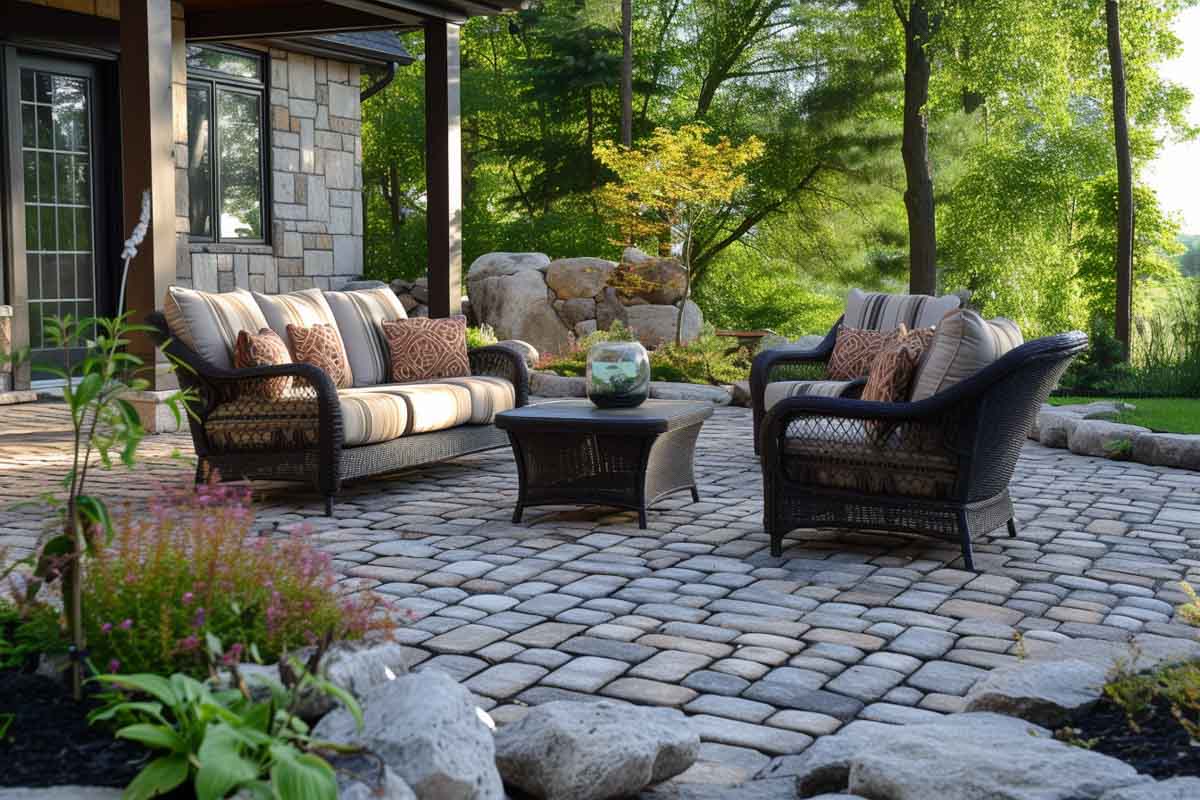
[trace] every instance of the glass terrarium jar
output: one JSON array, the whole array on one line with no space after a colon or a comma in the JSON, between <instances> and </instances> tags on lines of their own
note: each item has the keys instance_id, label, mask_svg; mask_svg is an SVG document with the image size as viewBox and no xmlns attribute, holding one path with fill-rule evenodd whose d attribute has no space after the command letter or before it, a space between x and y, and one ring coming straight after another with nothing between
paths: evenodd
<instances>
[{"instance_id":1,"label":"glass terrarium jar","mask_svg":"<svg viewBox=\"0 0 1200 800\"><path fill-rule=\"evenodd\" d=\"M648 353L639 342L604 342L591 347L588 354L586 384L588 398L599 408L631 408L642 404L649 396L651 371Z\"/></svg>"}]
</instances>

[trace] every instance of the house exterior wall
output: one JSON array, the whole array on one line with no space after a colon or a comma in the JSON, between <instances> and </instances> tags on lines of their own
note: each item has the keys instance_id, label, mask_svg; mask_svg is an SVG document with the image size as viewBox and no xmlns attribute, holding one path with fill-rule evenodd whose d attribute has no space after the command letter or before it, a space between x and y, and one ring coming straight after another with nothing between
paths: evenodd
<instances>
[{"instance_id":1,"label":"house exterior wall","mask_svg":"<svg viewBox=\"0 0 1200 800\"><path fill-rule=\"evenodd\" d=\"M363 273L363 248L361 114L358 65L274 48L268 52L269 78L268 152L270 244L189 243L180 235L179 284L207 291L228 291L238 287L271 294L309 288L335 289ZM180 233L187 232L187 168L186 91L177 92L176 129ZM182 84L186 88L186 65L182 65Z\"/></svg>"}]
</instances>

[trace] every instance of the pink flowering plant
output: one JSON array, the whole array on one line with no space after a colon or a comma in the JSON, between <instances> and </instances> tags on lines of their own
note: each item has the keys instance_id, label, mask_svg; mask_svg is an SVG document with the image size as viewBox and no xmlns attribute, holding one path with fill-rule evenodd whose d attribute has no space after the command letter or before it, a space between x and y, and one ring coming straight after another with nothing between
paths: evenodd
<instances>
[{"instance_id":1,"label":"pink flowering plant","mask_svg":"<svg viewBox=\"0 0 1200 800\"><path fill-rule=\"evenodd\" d=\"M301 532L275 536L256 536L248 490L228 484L215 484L154 502L146 513L116 515L111 539L89 559L83 586L85 627L93 666L112 673L206 674L204 644L210 636L227 643L227 657L237 658L252 644L268 662L330 634L336 639L358 639L371 634L386 635L393 625L389 604L373 592L344 592L331 567L329 555L312 547Z\"/></svg>"}]
</instances>

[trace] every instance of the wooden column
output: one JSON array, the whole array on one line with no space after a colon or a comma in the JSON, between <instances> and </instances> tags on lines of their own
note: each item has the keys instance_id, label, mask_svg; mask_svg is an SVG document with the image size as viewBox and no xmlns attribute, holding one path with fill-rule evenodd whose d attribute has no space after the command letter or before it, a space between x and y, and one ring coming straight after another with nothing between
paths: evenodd
<instances>
[{"instance_id":1,"label":"wooden column","mask_svg":"<svg viewBox=\"0 0 1200 800\"><path fill-rule=\"evenodd\" d=\"M446 317L461 313L462 237L462 182L461 157L459 26L441 21L428 21L424 27L425 49L425 117L429 311L431 317Z\"/></svg>"},{"instance_id":2,"label":"wooden column","mask_svg":"<svg viewBox=\"0 0 1200 800\"><path fill-rule=\"evenodd\" d=\"M119 68L122 178L122 237L128 236L140 216L143 191L152 192L152 220L148 234L130 268L124 306L134 322L142 323L146 315L161 305L165 290L175 281L176 259L175 173L172 94L172 17L170 0L120 0L120 51ZM138 334L129 349L149 366L161 361L149 337ZM147 370L142 375L152 382L151 389L167 388L162 370Z\"/></svg>"}]
</instances>

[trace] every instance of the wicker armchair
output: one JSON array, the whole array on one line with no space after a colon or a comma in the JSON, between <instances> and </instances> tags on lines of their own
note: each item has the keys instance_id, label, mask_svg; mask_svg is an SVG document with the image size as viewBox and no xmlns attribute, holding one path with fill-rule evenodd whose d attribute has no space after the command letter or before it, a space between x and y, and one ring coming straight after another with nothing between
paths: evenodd
<instances>
[{"instance_id":1,"label":"wicker armchair","mask_svg":"<svg viewBox=\"0 0 1200 800\"><path fill-rule=\"evenodd\" d=\"M811 349L790 346L762 351L753 359L750 376L750 387L752 402L755 453L759 452L760 431L766 412L765 396L767 384L773 380L778 370L808 367L816 379L825 373L825 366L832 354L843 318L839 318L819 344Z\"/></svg>"},{"instance_id":2,"label":"wicker armchair","mask_svg":"<svg viewBox=\"0 0 1200 800\"><path fill-rule=\"evenodd\" d=\"M1078 331L1032 341L1014 349L973 376L929 398L910 403L881 403L850 399L799 396L782 400L764 415L758 441L764 482L764 525L770 537L772 555L780 556L784 535L796 528L849 528L918 534L960 542L966 567L974 570L971 539L1007 524L1010 536L1017 534L1008 487L1021 447L1039 410L1074 356L1087 348L1087 337Z\"/></svg>"},{"instance_id":3,"label":"wicker armchair","mask_svg":"<svg viewBox=\"0 0 1200 800\"><path fill-rule=\"evenodd\" d=\"M338 391L325 371L305 363L232 370L217 368L171 334L164 315L157 311L147 317L157 342L180 368L176 371L182 388L191 390L197 398L190 405L189 425L198 462L195 479L200 482L215 472L223 480L255 479L308 482L325 497L327 513L332 515L334 500L344 481L376 475L489 449L509 447L506 435L492 424L466 425L354 447L345 446L343 418ZM471 374L501 377L512 383L517 407L529 403L528 371L522 354L500 345L469 351ZM264 399L272 382L290 381L285 399ZM258 424L248 431L246 417L257 418Z\"/></svg>"}]
</instances>

